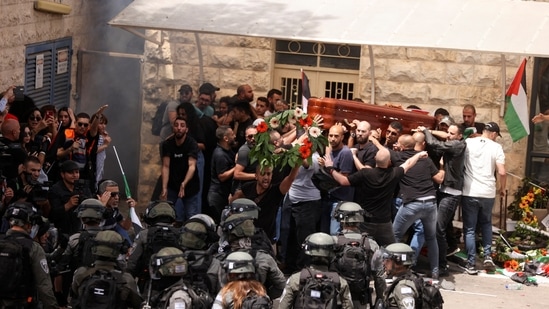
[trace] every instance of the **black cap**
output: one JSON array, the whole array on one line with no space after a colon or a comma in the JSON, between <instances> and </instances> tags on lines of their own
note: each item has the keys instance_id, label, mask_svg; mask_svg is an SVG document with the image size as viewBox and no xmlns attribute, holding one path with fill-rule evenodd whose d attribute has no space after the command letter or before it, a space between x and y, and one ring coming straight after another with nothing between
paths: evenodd
<instances>
[{"instance_id":1,"label":"black cap","mask_svg":"<svg viewBox=\"0 0 549 309\"><path fill-rule=\"evenodd\" d=\"M181 93L184 92L191 92L193 91L191 86L187 84L185 84L181 86L178 91Z\"/></svg>"},{"instance_id":2,"label":"black cap","mask_svg":"<svg viewBox=\"0 0 549 309\"><path fill-rule=\"evenodd\" d=\"M79 166L78 165L75 161L70 160L66 160L68 161L63 162L60 167L61 172L70 172L75 170L79 170Z\"/></svg>"},{"instance_id":3,"label":"black cap","mask_svg":"<svg viewBox=\"0 0 549 309\"><path fill-rule=\"evenodd\" d=\"M491 132L495 132L501 137L499 125L497 123L493 122L489 122L485 125L484 129L489 131Z\"/></svg>"},{"instance_id":4,"label":"black cap","mask_svg":"<svg viewBox=\"0 0 549 309\"><path fill-rule=\"evenodd\" d=\"M215 92L220 90L220 88L215 86L210 83L203 83L199 88L199 93L201 94L203 93L208 94L212 94Z\"/></svg>"}]
</instances>

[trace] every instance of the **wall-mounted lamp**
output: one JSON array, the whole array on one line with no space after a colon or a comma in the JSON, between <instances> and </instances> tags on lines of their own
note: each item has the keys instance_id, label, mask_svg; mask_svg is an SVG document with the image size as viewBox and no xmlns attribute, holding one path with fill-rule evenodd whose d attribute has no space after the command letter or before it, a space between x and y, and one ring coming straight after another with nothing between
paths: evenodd
<instances>
[{"instance_id":1,"label":"wall-mounted lamp","mask_svg":"<svg viewBox=\"0 0 549 309\"><path fill-rule=\"evenodd\" d=\"M71 11L71 7L72 6L59 3L43 0L38 0L34 2L34 9L40 11L51 13L62 14L66 15L70 13Z\"/></svg>"}]
</instances>

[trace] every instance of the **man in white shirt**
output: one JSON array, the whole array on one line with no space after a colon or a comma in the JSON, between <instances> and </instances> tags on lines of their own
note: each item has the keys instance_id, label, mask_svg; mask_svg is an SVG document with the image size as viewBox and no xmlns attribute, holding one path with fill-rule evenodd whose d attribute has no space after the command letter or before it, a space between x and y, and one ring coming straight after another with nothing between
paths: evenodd
<instances>
[{"instance_id":1,"label":"man in white shirt","mask_svg":"<svg viewBox=\"0 0 549 309\"><path fill-rule=\"evenodd\" d=\"M482 234L482 243L484 250L484 267L487 272L492 272L496 269L491 257L492 231L492 212L497 190L495 173L496 169L500 183L500 195L504 197L506 184L505 155L501 145L495 142L496 138L501 135L498 124L490 122L485 125L482 135L477 138L466 139L467 147L465 154L465 167L462 206L463 221L466 249L468 256L467 263L465 267L466 272L473 275L478 273L475 267L476 248L475 233L477 223Z\"/></svg>"}]
</instances>

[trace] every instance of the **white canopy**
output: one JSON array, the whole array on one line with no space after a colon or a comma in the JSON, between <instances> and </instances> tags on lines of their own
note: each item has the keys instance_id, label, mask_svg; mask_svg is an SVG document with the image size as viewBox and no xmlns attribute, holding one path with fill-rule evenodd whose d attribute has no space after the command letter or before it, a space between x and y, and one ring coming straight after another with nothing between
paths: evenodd
<instances>
[{"instance_id":1,"label":"white canopy","mask_svg":"<svg viewBox=\"0 0 549 309\"><path fill-rule=\"evenodd\" d=\"M549 56L549 3L526 1L496 0L252 0L135 0L111 21L110 25L136 32L131 28L169 30L236 35L282 39L354 44L463 50L531 56Z\"/></svg>"}]
</instances>

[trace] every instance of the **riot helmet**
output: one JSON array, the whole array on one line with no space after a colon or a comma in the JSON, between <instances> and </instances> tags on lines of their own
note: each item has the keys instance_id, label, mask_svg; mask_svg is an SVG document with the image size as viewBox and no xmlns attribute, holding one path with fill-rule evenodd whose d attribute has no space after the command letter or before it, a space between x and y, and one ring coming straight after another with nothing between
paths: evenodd
<instances>
[{"instance_id":1,"label":"riot helmet","mask_svg":"<svg viewBox=\"0 0 549 309\"><path fill-rule=\"evenodd\" d=\"M306 237L306 238L302 246L304 253L310 256L315 257L324 257L329 258L333 256L334 252L334 247L335 243L333 237L325 233L318 232L320 233L314 233Z\"/></svg>"},{"instance_id":2,"label":"riot helmet","mask_svg":"<svg viewBox=\"0 0 549 309\"><path fill-rule=\"evenodd\" d=\"M383 252L382 256L383 260L390 259L394 261L395 263L403 265L413 265L415 257L415 253L413 249L409 245L402 243L394 243L389 245L384 249L379 249Z\"/></svg>"},{"instance_id":3,"label":"riot helmet","mask_svg":"<svg viewBox=\"0 0 549 309\"><path fill-rule=\"evenodd\" d=\"M169 201L154 201L149 204L146 210L144 217L145 222L150 225L154 225L158 223L172 223L176 220L176 215L175 210L173 204Z\"/></svg>"},{"instance_id":4,"label":"riot helmet","mask_svg":"<svg viewBox=\"0 0 549 309\"><path fill-rule=\"evenodd\" d=\"M184 257L184 253L179 249L174 247L165 247L160 250L155 254L151 255L150 265L151 269L150 271L152 279L159 279L159 277L180 277L186 275L188 270L188 263Z\"/></svg>"},{"instance_id":5,"label":"riot helmet","mask_svg":"<svg viewBox=\"0 0 549 309\"><path fill-rule=\"evenodd\" d=\"M363 218L364 211L360 205L354 202L342 201L337 205L333 215L333 218L342 223L359 223L364 222L364 216Z\"/></svg>"},{"instance_id":6,"label":"riot helmet","mask_svg":"<svg viewBox=\"0 0 549 309\"><path fill-rule=\"evenodd\" d=\"M111 259L115 259L121 254L126 254L128 247L125 241L121 235L114 231L110 230L105 231L100 231L95 237L93 241L92 254L101 257L105 257Z\"/></svg>"}]
</instances>

